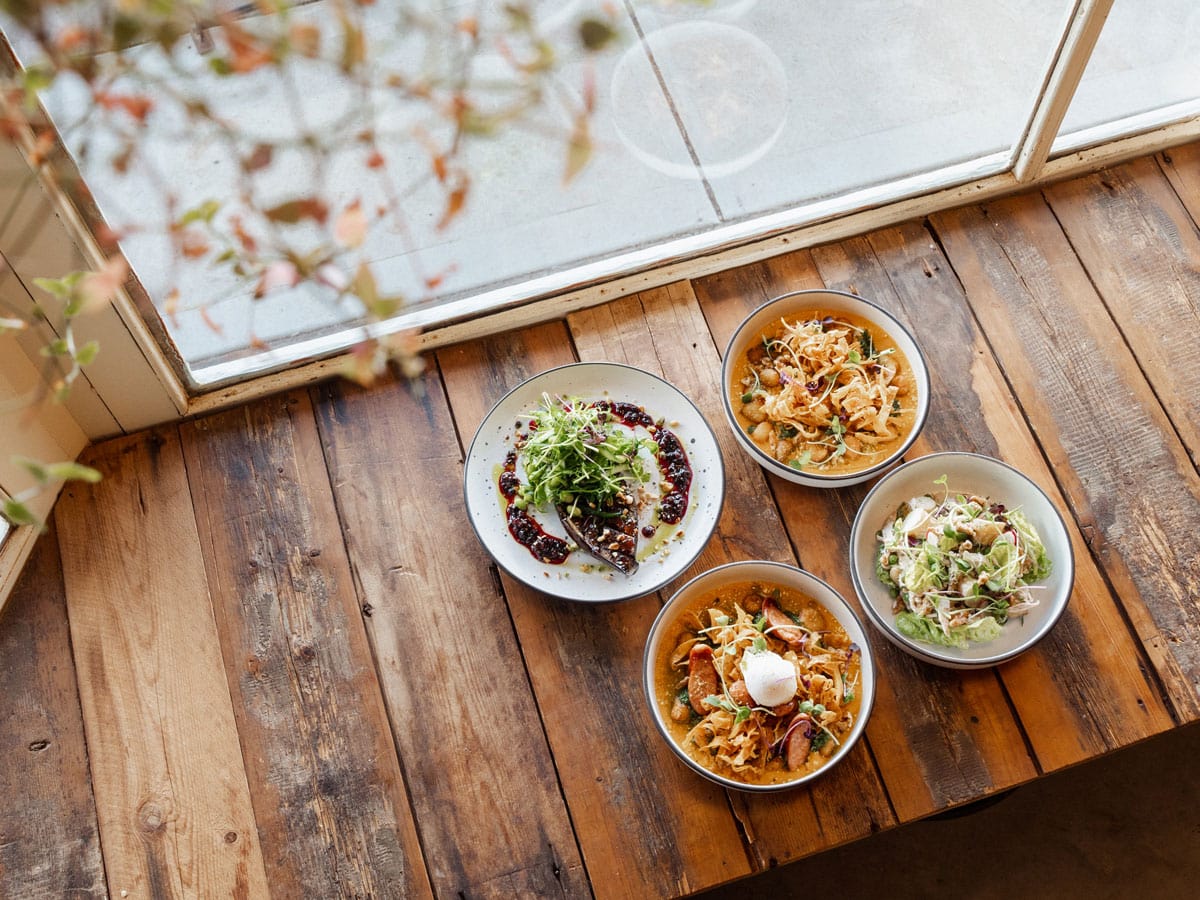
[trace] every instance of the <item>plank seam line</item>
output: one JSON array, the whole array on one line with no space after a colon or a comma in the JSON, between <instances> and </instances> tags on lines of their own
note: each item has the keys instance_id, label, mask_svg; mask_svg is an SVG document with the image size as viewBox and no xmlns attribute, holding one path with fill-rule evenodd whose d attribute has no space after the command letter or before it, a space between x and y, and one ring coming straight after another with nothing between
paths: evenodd
<instances>
[{"instance_id":1,"label":"plank seam line","mask_svg":"<svg viewBox=\"0 0 1200 900\"><path fill-rule=\"evenodd\" d=\"M356 618L365 636L374 672L374 686L388 726L388 739L399 769L405 800L422 861L426 881L432 895L436 896L437 892L433 879L433 870L410 787L410 775L396 739L396 725L379 676L381 670L378 652L373 635L360 614ZM361 610L366 600L357 565L346 540L347 526L343 509L333 483L333 475L330 465L330 453L322 417L317 411L322 402L321 393L336 386L336 381L306 388L309 401L309 411L313 418L321 453L321 460L338 524L338 537L349 568L357 606ZM411 875L414 867L406 864L405 873Z\"/></svg>"},{"instance_id":2,"label":"plank seam line","mask_svg":"<svg viewBox=\"0 0 1200 900\"><path fill-rule=\"evenodd\" d=\"M556 784L563 809L570 827L582 869L590 891L594 894L591 876L571 807L567 798L558 764L546 725L545 718L538 697L524 649L508 598L503 589L503 582L497 571L496 581L510 625L513 640L519 655L529 691L541 730L549 761L554 770ZM435 355L435 363L439 382L446 407L449 411L462 452L462 434L454 417L453 408L442 372L440 362ZM572 355L579 359L572 330L563 324L568 336ZM564 870L569 868L556 859L555 867ZM556 877L561 891L563 887L562 881Z\"/></svg>"},{"instance_id":3,"label":"plank seam line","mask_svg":"<svg viewBox=\"0 0 1200 900\"><path fill-rule=\"evenodd\" d=\"M1070 496L1064 486L1026 409L997 353L992 340L980 322L974 306L970 301L967 289L955 267L953 259L931 218L924 219L926 229L938 246L963 294L969 314L1011 396L1058 493L1066 501ZM1182 716L1177 709L1163 680L1128 612L1099 557L1099 550L1085 539L1084 544L1108 592L1110 599L1133 639L1142 669L1148 673L1148 687L1157 688L1165 709L1176 725L1182 724ZM1083 523L1079 520L1073 504L1066 503L1070 518L1079 534L1083 536ZM1033 745L1019 716L1016 721L1023 738L1029 746ZM1035 754L1032 759L1040 770L1040 761ZM1013 264L1005 251L1005 257Z\"/></svg>"},{"instance_id":4,"label":"plank seam line","mask_svg":"<svg viewBox=\"0 0 1200 900\"><path fill-rule=\"evenodd\" d=\"M106 854L104 850L104 835L100 825L98 807L96 801L90 747L88 739L88 731L82 705L82 694L79 683L79 671L70 621L70 611L69 594L63 572L61 543L55 517L55 525L53 537L58 551L58 567L63 586L63 610L66 621L66 634L68 650L73 671L75 688L75 701L79 713L80 735L87 773L88 793L91 800L90 810L95 828L97 847L105 893L111 897L110 881Z\"/></svg>"}]
</instances>

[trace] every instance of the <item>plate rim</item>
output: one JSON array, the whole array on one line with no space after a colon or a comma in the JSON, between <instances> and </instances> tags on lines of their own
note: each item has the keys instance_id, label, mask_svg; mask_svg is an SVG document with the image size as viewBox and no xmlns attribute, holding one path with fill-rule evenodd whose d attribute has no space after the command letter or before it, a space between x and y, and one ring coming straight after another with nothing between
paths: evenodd
<instances>
[{"instance_id":1,"label":"plate rim","mask_svg":"<svg viewBox=\"0 0 1200 900\"><path fill-rule=\"evenodd\" d=\"M623 602L653 594L684 573L699 557L715 532L723 510L726 491L723 453L714 428L695 401L685 392L662 376L630 364L611 361L578 361L548 368L525 378L498 398L480 420L466 453L463 466L463 498L468 520L481 546L498 567L520 583L546 596L584 605L601 605ZM715 481L713 524L692 554L683 559L681 566L663 569L670 574L653 580L651 585L596 599L571 595L547 589L551 585L543 585L505 565L491 550L476 522L470 497L468 476L472 460L476 458L475 449L485 427L498 410L510 397L528 386L531 382L568 370L590 369L600 371L606 369L620 369L658 382L677 395L690 406L710 438L716 470Z\"/></svg>"}]
</instances>

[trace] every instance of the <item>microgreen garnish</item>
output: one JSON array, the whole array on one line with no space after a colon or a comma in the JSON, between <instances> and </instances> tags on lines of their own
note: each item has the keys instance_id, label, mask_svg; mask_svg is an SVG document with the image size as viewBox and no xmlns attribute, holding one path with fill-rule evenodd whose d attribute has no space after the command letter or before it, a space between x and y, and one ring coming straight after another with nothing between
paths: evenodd
<instances>
[{"instance_id":1,"label":"microgreen garnish","mask_svg":"<svg viewBox=\"0 0 1200 900\"><path fill-rule=\"evenodd\" d=\"M638 455L642 449L656 455L658 448L654 441L636 437L615 427L608 412L578 398L553 398L543 393L542 405L530 419L536 424L520 448L527 479L520 492L520 499L536 507L560 503L567 504L571 515L577 515L582 508L591 511L603 508L619 494L650 478Z\"/></svg>"}]
</instances>

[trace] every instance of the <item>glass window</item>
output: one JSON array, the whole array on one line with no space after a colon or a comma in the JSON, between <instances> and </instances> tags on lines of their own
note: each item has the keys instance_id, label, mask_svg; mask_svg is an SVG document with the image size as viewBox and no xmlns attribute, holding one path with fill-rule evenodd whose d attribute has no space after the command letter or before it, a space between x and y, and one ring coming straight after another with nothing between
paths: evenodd
<instances>
[{"instance_id":1,"label":"glass window","mask_svg":"<svg viewBox=\"0 0 1200 900\"><path fill-rule=\"evenodd\" d=\"M1074 3L1070 0L807 0L798 3L751 0L539 0L522 4L452 0L382 0L362 6L313 0L274 16L232 1L205 5L210 16L167 52L152 40L96 58L116 73L100 93L78 78L60 78L41 95L97 204L114 231L197 389L215 386L346 349L368 334L456 322L533 299L1004 171L1010 166ZM1168 0L1150 16L1119 0L1067 122L1075 130L1177 102L1196 84L1200 16L1187 0ZM5 30L26 62L37 62L29 38L10 22ZM63 28L71 12L98 6L69 3L54 12ZM1126 35L1125 17L1144 29Z\"/></svg>"},{"instance_id":2,"label":"glass window","mask_svg":"<svg viewBox=\"0 0 1200 900\"><path fill-rule=\"evenodd\" d=\"M1194 116L1200 111L1200 6L1193 0L1160 0L1150 4L1135 0L1115 0L1053 147L1054 153L1063 153L1107 140L1120 134L1132 133Z\"/></svg>"}]
</instances>

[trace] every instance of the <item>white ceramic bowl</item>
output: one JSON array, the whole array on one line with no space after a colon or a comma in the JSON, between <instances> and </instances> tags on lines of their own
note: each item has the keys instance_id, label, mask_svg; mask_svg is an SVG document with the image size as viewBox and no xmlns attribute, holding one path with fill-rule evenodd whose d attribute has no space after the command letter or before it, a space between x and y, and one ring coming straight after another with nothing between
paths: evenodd
<instances>
[{"instance_id":1,"label":"white ceramic bowl","mask_svg":"<svg viewBox=\"0 0 1200 900\"><path fill-rule=\"evenodd\" d=\"M667 744L683 763L705 778L731 789L757 793L773 792L790 789L809 782L829 771L850 751L865 729L875 698L876 668L866 631L851 608L837 591L811 573L789 565L766 561L743 561L726 564L704 572L685 584L667 601L652 625L646 643L643 662L643 687L652 718ZM666 643L675 638L679 613L702 595L725 585L742 582L756 582L781 586L803 593L820 603L841 625L861 653L859 690L860 704L858 716L848 736L821 768L781 784L759 785L747 784L721 775L703 766L682 750L670 733L657 700L656 662Z\"/></svg>"},{"instance_id":2,"label":"white ceramic bowl","mask_svg":"<svg viewBox=\"0 0 1200 900\"><path fill-rule=\"evenodd\" d=\"M808 486L834 488L856 484L873 478L899 461L918 436L927 418L930 402L930 378L923 354L912 336L902 324L878 305L850 293L828 290L805 290L785 294L768 301L744 319L732 336L726 349L722 371L722 393L726 419L739 445L758 463L771 472L787 480ZM870 322L891 337L907 359L916 383L917 393L917 408L911 431L887 457L876 460L868 467L854 472L823 474L815 470L799 470L776 460L748 436L737 418L732 393L733 368L738 365L749 347L760 339L763 332L783 319L794 319L796 315L815 309L854 314Z\"/></svg>"},{"instance_id":3,"label":"white ceramic bowl","mask_svg":"<svg viewBox=\"0 0 1200 900\"><path fill-rule=\"evenodd\" d=\"M1041 488L1022 473L998 460L974 453L948 452L927 455L894 469L874 486L858 509L850 534L850 564L854 586L869 621L893 644L915 657L939 666L964 669L992 666L1012 659L1032 647L1052 628L1066 608L1074 577L1074 559L1069 535L1061 515ZM1048 578L1037 585L1038 605L1023 617L1007 621L999 638L960 649L915 641L896 630L892 595L876 574L877 534L893 521L897 508L912 497L930 493L936 496L944 487L934 483L945 474L951 492L983 495L1012 509L1021 509L1039 534L1054 568Z\"/></svg>"}]
</instances>

